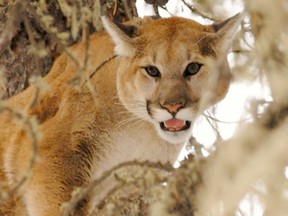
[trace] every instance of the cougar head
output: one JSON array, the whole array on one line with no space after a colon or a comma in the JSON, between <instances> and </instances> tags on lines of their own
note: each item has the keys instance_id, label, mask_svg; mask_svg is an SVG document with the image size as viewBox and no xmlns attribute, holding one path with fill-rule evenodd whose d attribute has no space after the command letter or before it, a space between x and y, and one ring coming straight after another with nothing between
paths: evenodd
<instances>
[{"instance_id":1,"label":"cougar head","mask_svg":"<svg viewBox=\"0 0 288 216\"><path fill-rule=\"evenodd\" d=\"M144 120L152 123L162 139L175 144L187 141L191 135L192 125L196 117L203 111L223 98L228 91L230 80L230 70L226 59L233 35L237 28L241 20L242 15L238 14L222 22L206 26L185 18L174 17L143 22L141 26L132 26L118 25L103 17L104 26L106 30L115 44L115 52L121 58L121 62L117 72L117 89L119 98L127 110Z\"/></svg>"}]
</instances>

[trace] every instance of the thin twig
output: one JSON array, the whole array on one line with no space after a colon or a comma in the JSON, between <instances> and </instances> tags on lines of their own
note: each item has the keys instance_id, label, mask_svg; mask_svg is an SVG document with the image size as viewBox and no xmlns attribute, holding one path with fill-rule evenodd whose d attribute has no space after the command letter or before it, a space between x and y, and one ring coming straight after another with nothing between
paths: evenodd
<instances>
[{"instance_id":1,"label":"thin twig","mask_svg":"<svg viewBox=\"0 0 288 216\"><path fill-rule=\"evenodd\" d=\"M211 119L205 116L206 119L209 124L216 134L217 138L217 142L218 140L222 141L224 140L221 135L218 128L217 123L218 122L214 122L214 124L211 122ZM208 116L212 118L211 114L208 112ZM214 125L215 123L217 125Z\"/></svg>"},{"instance_id":2,"label":"thin twig","mask_svg":"<svg viewBox=\"0 0 288 216\"><path fill-rule=\"evenodd\" d=\"M208 152L209 152L203 145L198 142L197 141L194 137L190 137L189 142L190 146L193 147L194 147L195 154L198 159L200 158L204 158L204 153L203 155L202 149L204 149ZM188 151L190 150L188 149L187 149Z\"/></svg>"},{"instance_id":3,"label":"thin twig","mask_svg":"<svg viewBox=\"0 0 288 216\"><path fill-rule=\"evenodd\" d=\"M253 51L252 50L244 49L234 49L229 52L230 53L237 53L235 54L242 53L252 53Z\"/></svg>"},{"instance_id":4,"label":"thin twig","mask_svg":"<svg viewBox=\"0 0 288 216\"><path fill-rule=\"evenodd\" d=\"M204 18L209 19L209 20L218 22L220 20L216 20L216 19L204 14L205 13L200 12L196 7L188 3L184 0L181 0L186 7L188 8L194 13Z\"/></svg>"},{"instance_id":5,"label":"thin twig","mask_svg":"<svg viewBox=\"0 0 288 216\"><path fill-rule=\"evenodd\" d=\"M89 76L89 79L91 79L96 73L98 71L104 66L106 65L104 64L106 64L117 57L119 55L114 55L110 57L101 63ZM85 83L84 81L84 85L87 81L87 79Z\"/></svg>"},{"instance_id":6,"label":"thin twig","mask_svg":"<svg viewBox=\"0 0 288 216\"><path fill-rule=\"evenodd\" d=\"M131 5L132 10L133 14L134 17L138 17L138 14L137 9L135 3L137 1L132 0Z\"/></svg>"},{"instance_id":7,"label":"thin twig","mask_svg":"<svg viewBox=\"0 0 288 216\"><path fill-rule=\"evenodd\" d=\"M24 16L23 15L25 6L27 5L25 1L21 0L18 0L18 1L8 9L7 16L7 22L6 22L0 37L0 53L4 51L6 47L10 45L11 42L13 37L14 37L18 30L21 22Z\"/></svg>"},{"instance_id":8,"label":"thin twig","mask_svg":"<svg viewBox=\"0 0 288 216\"><path fill-rule=\"evenodd\" d=\"M26 117L25 115L20 112L15 110L8 106L1 104L0 111L0 113L5 111L10 113L11 115L17 119L21 120L26 126L25 128L28 133L30 133L30 135L32 139L32 146L33 152L31 160L28 168L21 180L8 192L8 195L6 200L1 200L0 203L2 203L13 197L17 192L21 186L25 183L30 175L31 175L32 169L37 159L38 153L38 142L39 142L37 134L38 131L34 130L33 124L30 118L31 117Z\"/></svg>"},{"instance_id":9,"label":"thin twig","mask_svg":"<svg viewBox=\"0 0 288 216\"><path fill-rule=\"evenodd\" d=\"M85 74L87 70L89 57L89 33L88 26L86 22L85 21L82 25L82 37L85 48L84 55L84 59L83 64L78 70L78 76L76 77L80 78L80 85L81 85L83 78L83 73ZM84 80L83 82L85 82Z\"/></svg>"},{"instance_id":10,"label":"thin twig","mask_svg":"<svg viewBox=\"0 0 288 216\"><path fill-rule=\"evenodd\" d=\"M130 8L127 2L127 0L122 0L122 1L124 7L125 13L127 16L130 21L133 17L132 12L131 14Z\"/></svg>"},{"instance_id":11,"label":"thin twig","mask_svg":"<svg viewBox=\"0 0 288 216\"><path fill-rule=\"evenodd\" d=\"M30 4L30 6L25 9L30 12L30 14L34 16L36 20L40 23L41 27L48 33L50 34L53 39L62 50L63 48L63 52L74 62L78 72L81 69L81 65L77 58L72 54L67 47L61 40L54 31L50 31L52 30L43 22L41 18L36 12L35 8L33 8Z\"/></svg>"},{"instance_id":12,"label":"thin twig","mask_svg":"<svg viewBox=\"0 0 288 216\"><path fill-rule=\"evenodd\" d=\"M173 14L168 11L167 7L163 6L158 6L167 12L170 16L173 16Z\"/></svg>"},{"instance_id":13,"label":"thin twig","mask_svg":"<svg viewBox=\"0 0 288 216\"><path fill-rule=\"evenodd\" d=\"M112 15L113 13L113 18L115 16L117 11L118 5L118 0L114 0L115 4L114 2L114 7L113 11Z\"/></svg>"},{"instance_id":14,"label":"thin twig","mask_svg":"<svg viewBox=\"0 0 288 216\"><path fill-rule=\"evenodd\" d=\"M101 15L101 7L100 0L94 0L93 13L93 25L97 31L101 29L102 28L101 17L100 19Z\"/></svg>"},{"instance_id":15,"label":"thin twig","mask_svg":"<svg viewBox=\"0 0 288 216\"><path fill-rule=\"evenodd\" d=\"M214 117L212 117L212 115L208 112L210 111L206 111L207 113L206 115L205 113L201 115L205 116L204 117L212 120L219 123L228 124L237 124L249 121L250 120L254 119L253 117L244 119L243 120L233 121L226 121L220 120ZM260 117L260 114L259 115Z\"/></svg>"},{"instance_id":16,"label":"thin twig","mask_svg":"<svg viewBox=\"0 0 288 216\"><path fill-rule=\"evenodd\" d=\"M38 74L36 75L41 76L42 72L41 70L42 68L40 64L40 60L39 56L35 53L35 50L38 50L39 46L36 41L33 35L33 30L31 25L27 17L28 16L24 16L23 21L24 19L24 24L28 37L29 40L32 46L33 51L32 53L35 60L36 68L36 73L33 74Z\"/></svg>"}]
</instances>

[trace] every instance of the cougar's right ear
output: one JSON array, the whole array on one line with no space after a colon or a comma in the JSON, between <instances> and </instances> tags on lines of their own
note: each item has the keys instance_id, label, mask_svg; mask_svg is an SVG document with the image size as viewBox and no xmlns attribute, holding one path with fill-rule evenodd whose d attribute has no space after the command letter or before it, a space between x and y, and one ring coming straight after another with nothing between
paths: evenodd
<instances>
[{"instance_id":1,"label":"cougar's right ear","mask_svg":"<svg viewBox=\"0 0 288 216\"><path fill-rule=\"evenodd\" d=\"M105 16L102 16L101 18L105 29L109 34L115 45L115 51L117 55L124 56L133 56L136 50L135 46L135 42L133 39L133 35L134 37L136 30L137 32L137 27L132 25L127 25L119 23L115 23Z\"/></svg>"},{"instance_id":2,"label":"cougar's right ear","mask_svg":"<svg viewBox=\"0 0 288 216\"><path fill-rule=\"evenodd\" d=\"M211 25L211 26L215 32L213 40L215 41L220 51L227 54L228 51L232 43L232 39L244 16L244 14L243 13L239 13L219 23L215 23Z\"/></svg>"}]
</instances>

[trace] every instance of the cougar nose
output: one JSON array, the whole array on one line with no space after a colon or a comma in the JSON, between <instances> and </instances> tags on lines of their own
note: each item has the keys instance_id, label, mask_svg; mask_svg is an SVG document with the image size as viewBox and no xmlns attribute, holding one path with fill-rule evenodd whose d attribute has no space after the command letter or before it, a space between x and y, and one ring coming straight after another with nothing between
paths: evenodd
<instances>
[{"instance_id":1,"label":"cougar nose","mask_svg":"<svg viewBox=\"0 0 288 216\"><path fill-rule=\"evenodd\" d=\"M178 110L184 106L184 104L182 103L166 104L165 103L161 106L166 109L172 114L174 114L178 112Z\"/></svg>"}]
</instances>

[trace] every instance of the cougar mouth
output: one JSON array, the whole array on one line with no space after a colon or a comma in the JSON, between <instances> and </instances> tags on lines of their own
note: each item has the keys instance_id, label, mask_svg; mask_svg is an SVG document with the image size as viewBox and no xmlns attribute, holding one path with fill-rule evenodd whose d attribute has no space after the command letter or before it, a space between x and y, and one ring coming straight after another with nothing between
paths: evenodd
<instances>
[{"instance_id":1,"label":"cougar mouth","mask_svg":"<svg viewBox=\"0 0 288 216\"><path fill-rule=\"evenodd\" d=\"M162 130L173 132L176 132L189 129L191 125L191 122L174 118L173 118L171 119L170 119L160 123L160 126Z\"/></svg>"}]
</instances>

